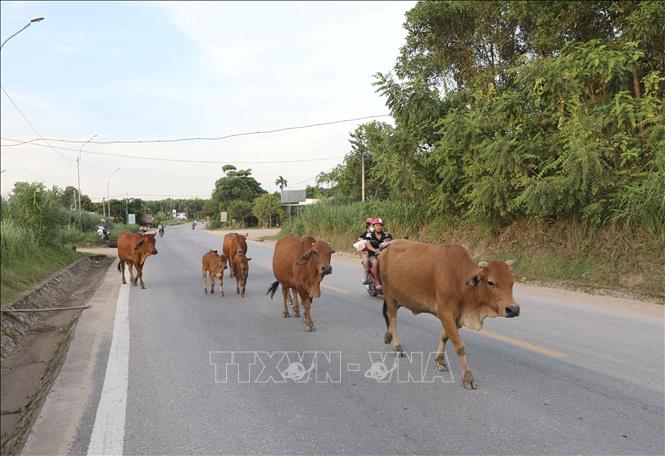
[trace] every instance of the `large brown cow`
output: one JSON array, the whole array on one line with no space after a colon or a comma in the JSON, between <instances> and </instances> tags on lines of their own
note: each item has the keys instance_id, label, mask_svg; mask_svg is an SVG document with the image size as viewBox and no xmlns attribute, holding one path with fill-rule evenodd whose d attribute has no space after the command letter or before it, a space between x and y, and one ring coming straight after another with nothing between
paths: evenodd
<instances>
[{"instance_id":1,"label":"large brown cow","mask_svg":"<svg viewBox=\"0 0 665 456\"><path fill-rule=\"evenodd\" d=\"M235 256L241 251L245 256L247 253L247 246L246 239L248 236L248 232L243 235L237 233L227 233L223 240L223 253L226 257L229 265L233 265ZM234 272L233 267L229 267L229 271L230 277L234 277Z\"/></svg>"},{"instance_id":2,"label":"large brown cow","mask_svg":"<svg viewBox=\"0 0 665 456\"><path fill-rule=\"evenodd\" d=\"M282 314L285 318L289 316L287 300L291 300L295 315L299 317L299 309L296 294L299 294L304 310L305 331L310 332L314 330L313 322L311 318L310 307L312 300L321 296L320 284L324 276L332 273L330 262L333 251L327 242L317 240L310 236L301 239L293 236L288 236L276 242L273 258L273 272L277 280L271 285L268 292L272 298L281 283L284 301ZM289 290L294 289L295 304L291 299Z\"/></svg>"},{"instance_id":3,"label":"large brown cow","mask_svg":"<svg viewBox=\"0 0 665 456\"><path fill-rule=\"evenodd\" d=\"M223 255L218 255L217 250L211 250L202 256L202 283L205 294L208 294L207 283L207 274L210 278L210 293L214 294L215 277L219 278L220 286L220 292L221 296L224 296L223 281L223 273L226 268L226 257Z\"/></svg>"},{"instance_id":4,"label":"large brown cow","mask_svg":"<svg viewBox=\"0 0 665 456\"><path fill-rule=\"evenodd\" d=\"M447 370L444 354L446 342L451 339L462 366L464 387L476 390L476 383L467 363L464 344L457 330L463 326L479 331L485 318L501 316L511 318L519 315L520 308L513 298L512 290L514 281L512 274L512 261L473 262L466 249L458 245L431 245L405 240L395 240L380 256L379 262L384 291L383 313L387 328L384 343L391 343L396 352L403 352L397 333L396 315L399 307L406 307L414 313L429 313L438 317L443 325L436 356L437 370Z\"/></svg>"},{"instance_id":5,"label":"large brown cow","mask_svg":"<svg viewBox=\"0 0 665 456\"><path fill-rule=\"evenodd\" d=\"M157 254L155 234L137 234L126 231L119 234L117 241L117 248L119 260L118 267L118 271L122 272L122 283L126 285L125 272L125 263L128 265L131 283L136 286L139 280L142 289L146 289L142 277L142 270L147 257ZM136 277L133 276L132 266L136 268L137 273Z\"/></svg>"},{"instance_id":6,"label":"large brown cow","mask_svg":"<svg viewBox=\"0 0 665 456\"><path fill-rule=\"evenodd\" d=\"M248 262L252 259L247 257L241 249L238 249L232 261L229 269L233 270L232 277L235 277L236 281L236 291L244 298L246 284L248 276L249 268Z\"/></svg>"}]
</instances>

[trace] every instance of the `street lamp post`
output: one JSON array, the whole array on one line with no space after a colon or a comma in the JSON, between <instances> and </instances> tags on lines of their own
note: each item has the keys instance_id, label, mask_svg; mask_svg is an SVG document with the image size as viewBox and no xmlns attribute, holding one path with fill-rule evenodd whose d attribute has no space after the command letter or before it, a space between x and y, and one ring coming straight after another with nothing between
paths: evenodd
<instances>
[{"instance_id":1,"label":"street lamp post","mask_svg":"<svg viewBox=\"0 0 665 456\"><path fill-rule=\"evenodd\" d=\"M80 175L80 165L82 150L84 146L97 136L97 134L92 135L87 141L82 144L79 150L79 155L77 158L77 170L78 192L78 202L79 222L81 219L82 213L81 198Z\"/></svg>"},{"instance_id":2,"label":"street lamp post","mask_svg":"<svg viewBox=\"0 0 665 456\"><path fill-rule=\"evenodd\" d=\"M24 30L28 28L32 23L41 22L44 18L42 17L35 17L30 20L25 26L2 42L0 46L0 51L8 41L12 38L20 33Z\"/></svg>"},{"instance_id":3,"label":"street lamp post","mask_svg":"<svg viewBox=\"0 0 665 456\"><path fill-rule=\"evenodd\" d=\"M107 182L107 200L108 212L108 216L111 217L110 197L110 191L109 193L110 184L110 180L113 175L118 171L120 170L120 168L116 168L109 176Z\"/></svg>"}]
</instances>

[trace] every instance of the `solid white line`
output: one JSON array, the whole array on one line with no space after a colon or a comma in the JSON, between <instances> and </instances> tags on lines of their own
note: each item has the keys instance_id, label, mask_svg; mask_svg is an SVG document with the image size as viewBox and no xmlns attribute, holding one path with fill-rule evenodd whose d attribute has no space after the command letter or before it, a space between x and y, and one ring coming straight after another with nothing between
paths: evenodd
<instances>
[{"instance_id":1,"label":"solid white line","mask_svg":"<svg viewBox=\"0 0 665 456\"><path fill-rule=\"evenodd\" d=\"M128 385L129 339L129 320L128 315L129 293L129 285L122 285L118 294L112 341L106 369L102 393L99 403L87 455L122 455L124 443L124 433L126 414L126 405Z\"/></svg>"}]
</instances>

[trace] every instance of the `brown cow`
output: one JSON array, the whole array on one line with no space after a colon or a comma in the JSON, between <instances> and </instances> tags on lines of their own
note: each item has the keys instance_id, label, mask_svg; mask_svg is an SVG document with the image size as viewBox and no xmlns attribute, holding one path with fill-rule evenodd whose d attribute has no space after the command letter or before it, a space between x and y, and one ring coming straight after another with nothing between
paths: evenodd
<instances>
[{"instance_id":1,"label":"brown cow","mask_svg":"<svg viewBox=\"0 0 665 456\"><path fill-rule=\"evenodd\" d=\"M141 288L146 289L142 277L142 270L147 257L157 254L155 234L137 234L126 231L119 234L117 241L117 248L119 260L118 271L122 272L122 283L126 285L125 272L125 264L127 263L130 275L130 283L136 286L140 279ZM136 277L133 276L132 266L136 267L137 273Z\"/></svg>"},{"instance_id":2,"label":"brown cow","mask_svg":"<svg viewBox=\"0 0 665 456\"><path fill-rule=\"evenodd\" d=\"M236 254L240 251L246 255L247 251L247 246L246 239L248 236L248 232L243 235L237 233L227 233L223 240L223 253L226 257L229 264L233 265ZM229 271L230 277L234 277L234 272L233 267L229 267Z\"/></svg>"},{"instance_id":3,"label":"brown cow","mask_svg":"<svg viewBox=\"0 0 665 456\"><path fill-rule=\"evenodd\" d=\"M207 275L209 275L211 284L210 287L210 293L214 295L215 277L219 278L220 284L220 292L221 296L224 296L223 281L223 273L226 268L226 257L223 255L218 255L216 250L211 250L202 256L202 283L205 294L208 294L207 283Z\"/></svg>"},{"instance_id":4,"label":"brown cow","mask_svg":"<svg viewBox=\"0 0 665 456\"><path fill-rule=\"evenodd\" d=\"M451 339L462 366L464 387L476 390L476 383L467 363L464 345L457 330L463 326L477 331L482 329L484 318L502 316L510 318L520 315L520 308L513 298L512 290L514 281L512 273L512 261L473 262L466 249L458 245L431 245L405 240L395 240L380 256L379 263L384 292L383 313L387 328L384 343L391 343L396 352L403 352L397 333L396 315L399 307L406 307L414 313L429 313L439 318L442 324L442 330L436 356L437 370L447 370L444 354L446 342Z\"/></svg>"},{"instance_id":5,"label":"brown cow","mask_svg":"<svg viewBox=\"0 0 665 456\"><path fill-rule=\"evenodd\" d=\"M233 271L232 277L235 277L236 281L236 286L237 292L244 298L246 284L248 276L249 269L248 262L252 259L247 257L241 249L238 249L232 261L230 269L234 270Z\"/></svg>"},{"instance_id":6,"label":"brown cow","mask_svg":"<svg viewBox=\"0 0 665 456\"><path fill-rule=\"evenodd\" d=\"M272 298L281 283L284 301L282 313L284 317L289 317L287 299L291 301L295 314L299 317L299 308L296 293L300 296L304 311L305 330L310 333L314 328L310 313L310 307L312 299L321 297L320 284L324 276L332 273L330 262L333 251L328 243L314 239L311 235L301 239L293 236L288 236L276 242L273 258L273 273L277 279L267 291ZM294 289L295 305L290 296L289 289Z\"/></svg>"}]
</instances>

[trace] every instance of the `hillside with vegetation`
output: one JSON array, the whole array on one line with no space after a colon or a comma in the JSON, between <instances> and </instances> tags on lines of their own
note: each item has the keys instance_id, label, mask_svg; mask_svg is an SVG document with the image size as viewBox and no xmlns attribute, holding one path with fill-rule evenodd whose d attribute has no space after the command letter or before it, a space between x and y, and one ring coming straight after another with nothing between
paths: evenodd
<instances>
[{"instance_id":1,"label":"hillside with vegetation","mask_svg":"<svg viewBox=\"0 0 665 456\"><path fill-rule=\"evenodd\" d=\"M395 125L379 122L363 124L350 134L351 151L340 166L319 175L319 183L330 187L328 203L304 210L285 232L308 233L332 240L339 247L349 247L367 216L382 216L397 237L408 236L430 242L462 242L478 256L516 256L522 261L517 273L527 278L564 280L575 283L635 289L649 293L665 293L665 27L665 3L652 1L524 2L420 2L407 13L404 25L407 35L392 72L376 74L374 83L395 120ZM361 160L365 161L367 202L361 202Z\"/></svg>"}]
</instances>

